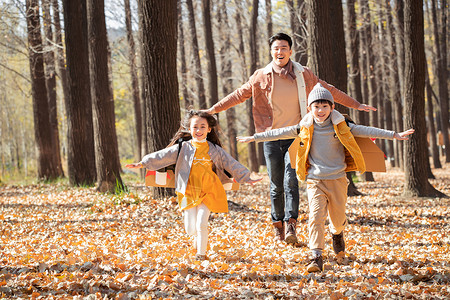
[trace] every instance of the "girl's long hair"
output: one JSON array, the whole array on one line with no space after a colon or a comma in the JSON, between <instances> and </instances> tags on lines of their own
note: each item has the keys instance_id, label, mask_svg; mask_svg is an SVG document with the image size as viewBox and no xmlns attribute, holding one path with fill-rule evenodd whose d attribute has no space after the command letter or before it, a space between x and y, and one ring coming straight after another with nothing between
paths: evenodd
<instances>
[{"instance_id":1,"label":"girl's long hair","mask_svg":"<svg viewBox=\"0 0 450 300\"><path fill-rule=\"evenodd\" d=\"M185 116L181 123L181 125L168 146L171 146L178 142L181 138L184 142L193 138L189 132L191 119L194 117L200 117L206 119L209 127L211 130L208 134L206 139L212 143L222 147L222 146L217 133L218 129L217 119L212 115L208 113L201 111L191 109Z\"/></svg>"}]
</instances>

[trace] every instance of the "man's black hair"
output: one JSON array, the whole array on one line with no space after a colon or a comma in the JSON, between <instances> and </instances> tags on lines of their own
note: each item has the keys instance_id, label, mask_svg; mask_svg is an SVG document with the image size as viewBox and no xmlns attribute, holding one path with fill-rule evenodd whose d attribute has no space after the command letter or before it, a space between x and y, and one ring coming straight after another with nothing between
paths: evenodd
<instances>
[{"instance_id":1,"label":"man's black hair","mask_svg":"<svg viewBox=\"0 0 450 300\"><path fill-rule=\"evenodd\" d=\"M270 48L274 41L279 40L284 40L288 42L290 48L292 48L292 40L290 36L284 33L283 33L279 32L281 33L276 33L276 34L269 38L269 46Z\"/></svg>"}]
</instances>

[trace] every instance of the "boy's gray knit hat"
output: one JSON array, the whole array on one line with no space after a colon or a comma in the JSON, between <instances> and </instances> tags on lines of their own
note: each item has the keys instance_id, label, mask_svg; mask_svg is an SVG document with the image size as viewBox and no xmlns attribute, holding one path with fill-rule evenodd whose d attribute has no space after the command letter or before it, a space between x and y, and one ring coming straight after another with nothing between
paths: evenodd
<instances>
[{"instance_id":1,"label":"boy's gray knit hat","mask_svg":"<svg viewBox=\"0 0 450 300\"><path fill-rule=\"evenodd\" d=\"M332 95L329 90L328 90L321 85L321 83L317 83L312 90L308 96L308 106L310 106L314 101L323 100L327 100L334 104L334 100Z\"/></svg>"}]
</instances>

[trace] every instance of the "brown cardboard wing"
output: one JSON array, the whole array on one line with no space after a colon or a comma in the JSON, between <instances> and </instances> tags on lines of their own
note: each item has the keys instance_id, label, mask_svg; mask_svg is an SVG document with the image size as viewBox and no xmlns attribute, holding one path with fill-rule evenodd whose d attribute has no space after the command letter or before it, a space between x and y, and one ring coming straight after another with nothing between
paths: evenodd
<instances>
[{"instance_id":1,"label":"brown cardboard wing","mask_svg":"<svg viewBox=\"0 0 450 300\"><path fill-rule=\"evenodd\" d=\"M374 142L369 138L355 137L356 142L360 148L364 158L366 167L366 172L386 172L385 162L384 158L384 154ZM300 138L296 138L289 148L289 154L291 163L291 167L295 168L296 156L300 141Z\"/></svg>"},{"instance_id":2,"label":"brown cardboard wing","mask_svg":"<svg viewBox=\"0 0 450 300\"><path fill-rule=\"evenodd\" d=\"M147 172L145 178L145 185L148 186L156 187L175 188L175 178L174 174L172 170L169 170L165 173L160 173L156 171L147 170ZM236 182L235 183L234 179L232 183L226 183L223 185L225 190L239 190L240 184ZM161 184L164 182L165 181L165 184ZM165 176L165 180L164 179Z\"/></svg>"},{"instance_id":3,"label":"brown cardboard wing","mask_svg":"<svg viewBox=\"0 0 450 300\"><path fill-rule=\"evenodd\" d=\"M385 159L385 155L377 145L369 138L355 137L357 143L360 148L364 158L366 167L366 172L386 172Z\"/></svg>"}]
</instances>

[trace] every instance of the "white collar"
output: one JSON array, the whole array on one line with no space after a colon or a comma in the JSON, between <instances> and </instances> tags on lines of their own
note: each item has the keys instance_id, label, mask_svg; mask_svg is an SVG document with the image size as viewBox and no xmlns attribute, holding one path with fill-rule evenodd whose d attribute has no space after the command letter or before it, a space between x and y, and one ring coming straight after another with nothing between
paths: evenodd
<instances>
[{"instance_id":1,"label":"white collar","mask_svg":"<svg viewBox=\"0 0 450 300\"><path fill-rule=\"evenodd\" d=\"M332 125L336 125L344 121L345 121L345 117L342 114L335 110L333 110L330 115ZM300 123L300 126L308 128L313 125L314 119L314 118L311 112L308 112L302 119Z\"/></svg>"},{"instance_id":2,"label":"white collar","mask_svg":"<svg viewBox=\"0 0 450 300\"><path fill-rule=\"evenodd\" d=\"M263 74L269 74L273 72L272 62L270 62L263 70ZM292 61L293 65L294 65L294 69L298 71L299 72L303 72L304 70L303 66L299 63Z\"/></svg>"},{"instance_id":3,"label":"white collar","mask_svg":"<svg viewBox=\"0 0 450 300\"><path fill-rule=\"evenodd\" d=\"M201 140L198 140L194 138L193 137L192 141L198 143L202 143L207 142L207 139L206 138Z\"/></svg>"}]
</instances>

